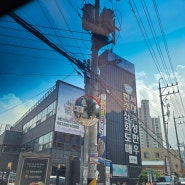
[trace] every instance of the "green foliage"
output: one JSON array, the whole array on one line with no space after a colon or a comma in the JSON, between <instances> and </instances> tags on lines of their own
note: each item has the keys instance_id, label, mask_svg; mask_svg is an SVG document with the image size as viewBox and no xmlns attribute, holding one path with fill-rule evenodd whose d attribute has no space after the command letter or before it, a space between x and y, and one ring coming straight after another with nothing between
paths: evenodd
<instances>
[{"instance_id":1,"label":"green foliage","mask_svg":"<svg viewBox=\"0 0 185 185\"><path fill-rule=\"evenodd\" d=\"M138 184L142 184L144 182L145 184L148 180L147 175L147 171L146 170L142 170L139 176L138 183Z\"/></svg>"},{"instance_id":2,"label":"green foliage","mask_svg":"<svg viewBox=\"0 0 185 185\"><path fill-rule=\"evenodd\" d=\"M147 170L142 170L138 178L138 184L140 185L140 184L148 182ZM159 173L154 171L155 170L151 170L152 178L153 179L154 179L153 174L157 175L156 176L156 180L160 175Z\"/></svg>"},{"instance_id":3,"label":"green foliage","mask_svg":"<svg viewBox=\"0 0 185 185\"><path fill-rule=\"evenodd\" d=\"M85 110L87 113L88 118L89 118L94 115L95 115L96 105L96 103L91 99L86 99L86 101L87 107L86 105Z\"/></svg>"}]
</instances>

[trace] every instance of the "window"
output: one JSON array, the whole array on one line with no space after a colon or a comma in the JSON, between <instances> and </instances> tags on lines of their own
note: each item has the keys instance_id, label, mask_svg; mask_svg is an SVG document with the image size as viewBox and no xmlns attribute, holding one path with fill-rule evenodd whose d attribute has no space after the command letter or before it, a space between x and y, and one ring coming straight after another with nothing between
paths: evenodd
<instances>
[{"instance_id":1,"label":"window","mask_svg":"<svg viewBox=\"0 0 185 185\"><path fill-rule=\"evenodd\" d=\"M155 152L155 158L159 158L160 156L161 155L157 152L156 154Z\"/></svg>"},{"instance_id":2,"label":"window","mask_svg":"<svg viewBox=\"0 0 185 185\"><path fill-rule=\"evenodd\" d=\"M147 159L149 158L149 153L148 152L144 152L144 158L148 158Z\"/></svg>"},{"instance_id":3,"label":"window","mask_svg":"<svg viewBox=\"0 0 185 185\"><path fill-rule=\"evenodd\" d=\"M55 109L56 103L56 101L55 101L52 103L38 114L34 117L28 122L23 126L23 133L25 133L29 131L31 129L35 127L50 117L54 114L56 113L56 107Z\"/></svg>"},{"instance_id":4,"label":"window","mask_svg":"<svg viewBox=\"0 0 185 185\"><path fill-rule=\"evenodd\" d=\"M41 123L42 113L41 111L37 116L36 121L36 125L40 124Z\"/></svg>"},{"instance_id":5,"label":"window","mask_svg":"<svg viewBox=\"0 0 185 185\"><path fill-rule=\"evenodd\" d=\"M65 139L65 143L70 143L71 141L71 135L70 134L66 134Z\"/></svg>"},{"instance_id":6,"label":"window","mask_svg":"<svg viewBox=\"0 0 185 185\"><path fill-rule=\"evenodd\" d=\"M35 144L34 149L36 151L42 151L46 149L51 148L52 138L52 132L51 132L47 134L42 136L39 138L35 140Z\"/></svg>"}]
</instances>

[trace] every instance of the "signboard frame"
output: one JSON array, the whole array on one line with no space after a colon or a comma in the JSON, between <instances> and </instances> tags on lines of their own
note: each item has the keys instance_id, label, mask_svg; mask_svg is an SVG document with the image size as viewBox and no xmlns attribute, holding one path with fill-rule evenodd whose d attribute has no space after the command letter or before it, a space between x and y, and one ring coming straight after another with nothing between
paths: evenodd
<instances>
[{"instance_id":1,"label":"signboard frame","mask_svg":"<svg viewBox=\"0 0 185 185\"><path fill-rule=\"evenodd\" d=\"M51 171L51 155L33 153L29 152L27 153L20 153L19 158L19 160L17 168L15 183L15 185L22 185L22 182L25 181L25 174L28 173L28 178L31 173L33 181L34 183L38 178L38 176L42 174L43 176L44 174L44 181L43 183L44 185L49 184L50 177ZM30 183L28 179L28 185L29 185ZM32 161L33 162L28 162L28 161ZM46 169L43 168L46 167ZM25 182L23 183L26 185L25 183ZM34 177L35 174L35 179ZM26 171L27 169L27 173ZM40 163L37 163L38 162ZM39 164L41 165L38 165Z\"/></svg>"}]
</instances>

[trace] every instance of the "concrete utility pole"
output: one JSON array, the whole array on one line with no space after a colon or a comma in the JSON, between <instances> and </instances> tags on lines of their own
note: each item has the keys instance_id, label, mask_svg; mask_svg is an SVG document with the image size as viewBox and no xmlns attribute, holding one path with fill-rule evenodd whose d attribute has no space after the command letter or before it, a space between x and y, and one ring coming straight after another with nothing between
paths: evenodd
<instances>
[{"instance_id":1,"label":"concrete utility pole","mask_svg":"<svg viewBox=\"0 0 185 185\"><path fill-rule=\"evenodd\" d=\"M167 94L163 94L165 90L169 87L176 86L174 85L173 84L169 86L168 84L166 87L161 87L160 80L163 78L160 78L159 81L159 92L160 100L162 115L163 122L164 128L165 139L167 150L167 159L168 157L167 171L168 175L171 175L172 173L172 166L171 161L170 148L168 136L168 132L166 126L166 124L168 124L165 120L165 116L168 116L169 118L170 114L169 116L169 110L166 115L164 113L164 101L168 95L177 93L179 92L175 92L173 91L172 93L168 92ZM164 100L163 98L163 96L165 96ZM170 106L166 107L169 108L169 107ZM163 88L163 92L162 90Z\"/></svg>"},{"instance_id":2,"label":"concrete utility pole","mask_svg":"<svg viewBox=\"0 0 185 185\"><path fill-rule=\"evenodd\" d=\"M92 53L91 70L90 90L91 95L95 97L98 97L98 86L96 78L98 69L98 50L99 50L96 46L96 40L94 32L92 35L92 49L91 47ZM89 150L91 156L91 152L97 153L97 124L93 125L94 126L89 127ZM88 179L93 180L91 179L96 179L96 176L97 164L89 163L88 170ZM99 0L95 0L95 24L99 24L97 22L99 15Z\"/></svg>"},{"instance_id":3,"label":"concrete utility pole","mask_svg":"<svg viewBox=\"0 0 185 185\"><path fill-rule=\"evenodd\" d=\"M98 85L98 80L97 82L98 74L98 53L99 49L106 45L107 45L114 42L115 38L115 31L116 27L115 26L114 13L112 10L104 8L102 12L100 13L99 14L100 8L100 2L99 0L95 0L95 5L89 4L84 4L83 10L82 25L83 29L90 31L91 31L92 37L92 49L91 47L92 55L91 62L89 66L90 66L90 82L89 80L90 86L89 86L85 83L87 89L84 91L88 92L92 96L96 98L99 98ZM84 141L89 140L89 146L85 148L87 149L88 147L88 153L91 158L97 159L98 155L97 144L97 124L93 125L88 128L89 133L88 134L88 139L85 135L84 137ZM97 165L95 161L89 161L88 168L88 182L92 183L96 182L97 170ZM110 36L111 33L112 35L112 40L109 40ZM84 151L84 155L86 155L87 151L85 149Z\"/></svg>"},{"instance_id":4,"label":"concrete utility pole","mask_svg":"<svg viewBox=\"0 0 185 185\"><path fill-rule=\"evenodd\" d=\"M179 119L184 117L180 117L176 118L175 117L173 112L174 122L175 128L177 143L178 149L180 160L180 168L183 169L183 162L180 150L180 145L177 131L177 126L175 126L179 123L176 123L176 119ZM179 124L181 124L180 122Z\"/></svg>"}]
</instances>

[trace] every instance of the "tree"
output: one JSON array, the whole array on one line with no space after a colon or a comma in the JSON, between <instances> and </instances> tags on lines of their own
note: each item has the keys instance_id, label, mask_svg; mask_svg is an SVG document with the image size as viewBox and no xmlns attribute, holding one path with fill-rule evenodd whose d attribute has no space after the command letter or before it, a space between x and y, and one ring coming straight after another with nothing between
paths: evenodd
<instances>
[{"instance_id":1,"label":"tree","mask_svg":"<svg viewBox=\"0 0 185 185\"><path fill-rule=\"evenodd\" d=\"M142 170L138 178L138 183L139 185L143 183L146 184L147 181L148 183L148 179L147 170ZM152 178L154 181L154 173L156 175L155 179L156 179L161 175L159 173L154 171L154 170L151 169Z\"/></svg>"}]
</instances>

